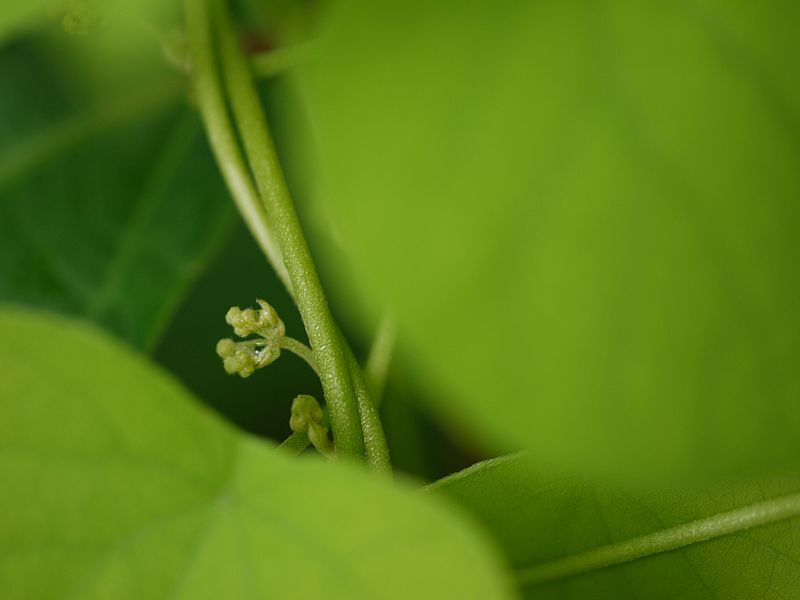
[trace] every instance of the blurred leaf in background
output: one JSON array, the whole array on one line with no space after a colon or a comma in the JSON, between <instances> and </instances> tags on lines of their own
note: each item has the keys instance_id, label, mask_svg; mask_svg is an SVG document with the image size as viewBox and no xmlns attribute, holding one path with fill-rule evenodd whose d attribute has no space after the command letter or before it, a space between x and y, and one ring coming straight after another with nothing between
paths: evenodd
<instances>
[{"instance_id":1,"label":"blurred leaf in background","mask_svg":"<svg viewBox=\"0 0 800 600\"><path fill-rule=\"evenodd\" d=\"M0 100L0 112L5 115L0 140L0 250L5 258L0 267L0 298L80 314L102 324L137 347L152 348L193 278L231 229L233 213L195 116L176 107L180 87L173 81L153 90L127 91L116 98L93 106L76 100L67 92L68 85L37 56L35 49L21 45L0 54L0 71L6 91Z\"/></svg>"},{"instance_id":2,"label":"blurred leaf in background","mask_svg":"<svg viewBox=\"0 0 800 600\"><path fill-rule=\"evenodd\" d=\"M800 198L800 4L786 0L764 2L693 0L666 2L603 1L379 3L343 0L327 13L323 49L302 78L326 191L318 197L329 205L361 290L376 311L391 305L432 389L450 390L449 412L462 414L497 447L528 446L544 463L625 477L679 478L749 472L796 463L800 452L800 279L797 268Z\"/></svg>"},{"instance_id":3,"label":"blurred leaf in background","mask_svg":"<svg viewBox=\"0 0 800 600\"><path fill-rule=\"evenodd\" d=\"M3 2L0 6L0 48L5 41L44 17L44 8L46 5L46 0L32 0L21 2Z\"/></svg>"}]
</instances>

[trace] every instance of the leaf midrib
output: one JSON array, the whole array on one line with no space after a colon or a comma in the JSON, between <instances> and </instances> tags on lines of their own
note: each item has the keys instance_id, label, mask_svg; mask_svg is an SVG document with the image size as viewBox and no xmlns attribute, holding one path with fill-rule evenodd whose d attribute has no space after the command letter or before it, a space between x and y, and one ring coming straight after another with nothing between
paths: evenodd
<instances>
[{"instance_id":1,"label":"leaf midrib","mask_svg":"<svg viewBox=\"0 0 800 600\"><path fill-rule=\"evenodd\" d=\"M754 528L768 525L800 516L800 494L790 494L755 503L729 511L724 512L619 542L606 545L523 568L517 571L517 581L526 588L629 562L718 538L743 532Z\"/></svg>"}]
</instances>

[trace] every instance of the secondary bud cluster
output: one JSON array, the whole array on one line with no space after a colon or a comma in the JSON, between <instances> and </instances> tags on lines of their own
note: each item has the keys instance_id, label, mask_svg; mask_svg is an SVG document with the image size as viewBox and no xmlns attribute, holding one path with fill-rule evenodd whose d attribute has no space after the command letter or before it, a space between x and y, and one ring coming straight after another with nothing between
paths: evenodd
<instances>
[{"instance_id":1,"label":"secondary bud cluster","mask_svg":"<svg viewBox=\"0 0 800 600\"><path fill-rule=\"evenodd\" d=\"M294 399L291 410L290 427L295 433L307 433L309 439L317 450L326 455L331 455L334 451L332 442L328 439L328 430L322 423L324 415L323 411L316 399L308 395L299 395Z\"/></svg>"},{"instance_id":2,"label":"secondary bud cluster","mask_svg":"<svg viewBox=\"0 0 800 600\"><path fill-rule=\"evenodd\" d=\"M258 299L259 309L232 307L225 316L226 321L233 329L236 335L243 338L253 335L258 337L248 340L238 341L228 338L222 339L217 343L216 352L223 360L223 366L228 374L238 374L244 378L249 377L254 371L275 361L280 355L280 344L285 335L285 326L273 308L265 301Z\"/></svg>"}]
</instances>

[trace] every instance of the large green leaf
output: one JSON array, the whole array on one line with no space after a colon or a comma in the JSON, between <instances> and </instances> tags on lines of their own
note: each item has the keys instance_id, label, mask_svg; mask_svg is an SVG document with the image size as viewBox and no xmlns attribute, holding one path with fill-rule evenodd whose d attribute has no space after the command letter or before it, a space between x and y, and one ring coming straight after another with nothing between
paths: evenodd
<instances>
[{"instance_id":1,"label":"large green leaf","mask_svg":"<svg viewBox=\"0 0 800 600\"><path fill-rule=\"evenodd\" d=\"M505 597L507 587L493 553L462 519L435 502L350 466L317 459L292 459L262 442L236 432L211 415L169 377L97 331L52 316L5 309L0 314L0 588L4 599L69 598L312 598Z\"/></svg>"},{"instance_id":2,"label":"large green leaf","mask_svg":"<svg viewBox=\"0 0 800 600\"><path fill-rule=\"evenodd\" d=\"M119 45L122 40L129 45L133 39L139 48L153 43L144 34L144 24L163 18L173 12L177 3L172 0L116 0L112 3L95 0L4 0L0 5L0 45L22 32L49 24L54 29L62 29L70 34L82 37L92 34L96 37L99 30L104 33L108 32L108 38L116 38L115 44Z\"/></svg>"},{"instance_id":3,"label":"large green leaf","mask_svg":"<svg viewBox=\"0 0 800 600\"><path fill-rule=\"evenodd\" d=\"M542 472L521 456L510 456L481 463L429 486L431 493L446 495L471 511L500 542L518 571L528 597L540 599L628 598L640 600L718 599L733 600L744 599L776 600L800 597L800 547L796 544L800 531L800 480L790 479L721 485L700 491L675 491L628 492L593 483L586 479ZM675 549L664 553L664 545Z\"/></svg>"},{"instance_id":4,"label":"large green leaf","mask_svg":"<svg viewBox=\"0 0 800 600\"><path fill-rule=\"evenodd\" d=\"M186 289L231 226L233 212L195 116L172 107L178 91L174 81L152 90L131 88L113 98L86 101L78 92L67 93L69 86L29 47L19 46L0 55L0 78L4 91L0 100L0 227L0 299L48 307L89 318L105 326L134 345L151 348Z\"/></svg>"},{"instance_id":5,"label":"large green leaf","mask_svg":"<svg viewBox=\"0 0 800 600\"><path fill-rule=\"evenodd\" d=\"M797 271L800 222L800 4L791 0L579 1L441 2L381 3L345 0L328 17L327 46L305 80L327 185L325 193L363 290L375 306L392 305L419 357L470 418L494 438L527 445L547 462L659 475L752 468L800 457L800 278Z\"/></svg>"},{"instance_id":6,"label":"large green leaf","mask_svg":"<svg viewBox=\"0 0 800 600\"><path fill-rule=\"evenodd\" d=\"M7 38L11 37L21 29L23 29L32 23L44 17L46 0L24 0L26 1L16 2L7 1L0 4L0 48Z\"/></svg>"}]
</instances>

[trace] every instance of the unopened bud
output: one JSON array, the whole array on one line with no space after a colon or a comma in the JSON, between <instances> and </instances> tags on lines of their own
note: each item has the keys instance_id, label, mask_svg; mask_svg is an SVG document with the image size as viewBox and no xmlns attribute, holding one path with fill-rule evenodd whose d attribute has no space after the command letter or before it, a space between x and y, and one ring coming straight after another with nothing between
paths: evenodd
<instances>
[{"instance_id":1,"label":"unopened bud","mask_svg":"<svg viewBox=\"0 0 800 600\"><path fill-rule=\"evenodd\" d=\"M291 410L290 427L292 431L302 433L308 431L310 425L314 423L320 423L323 417L323 412L318 402L314 397L307 395L299 395L294 399Z\"/></svg>"},{"instance_id":2,"label":"unopened bud","mask_svg":"<svg viewBox=\"0 0 800 600\"><path fill-rule=\"evenodd\" d=\"M235 334L239 337L245 338L255 334L256 338L237 342L228 338L222 339L217 343L216 352L223 360L223 366L228 374L237 374L244 378L249 376L256 370L274 362L280 355L282 341L285 335L285 326L273 308L267 302L258 299L259 309L231 307L225 315L226 322L233 327Z\"/></svg>"}]
</instances>

